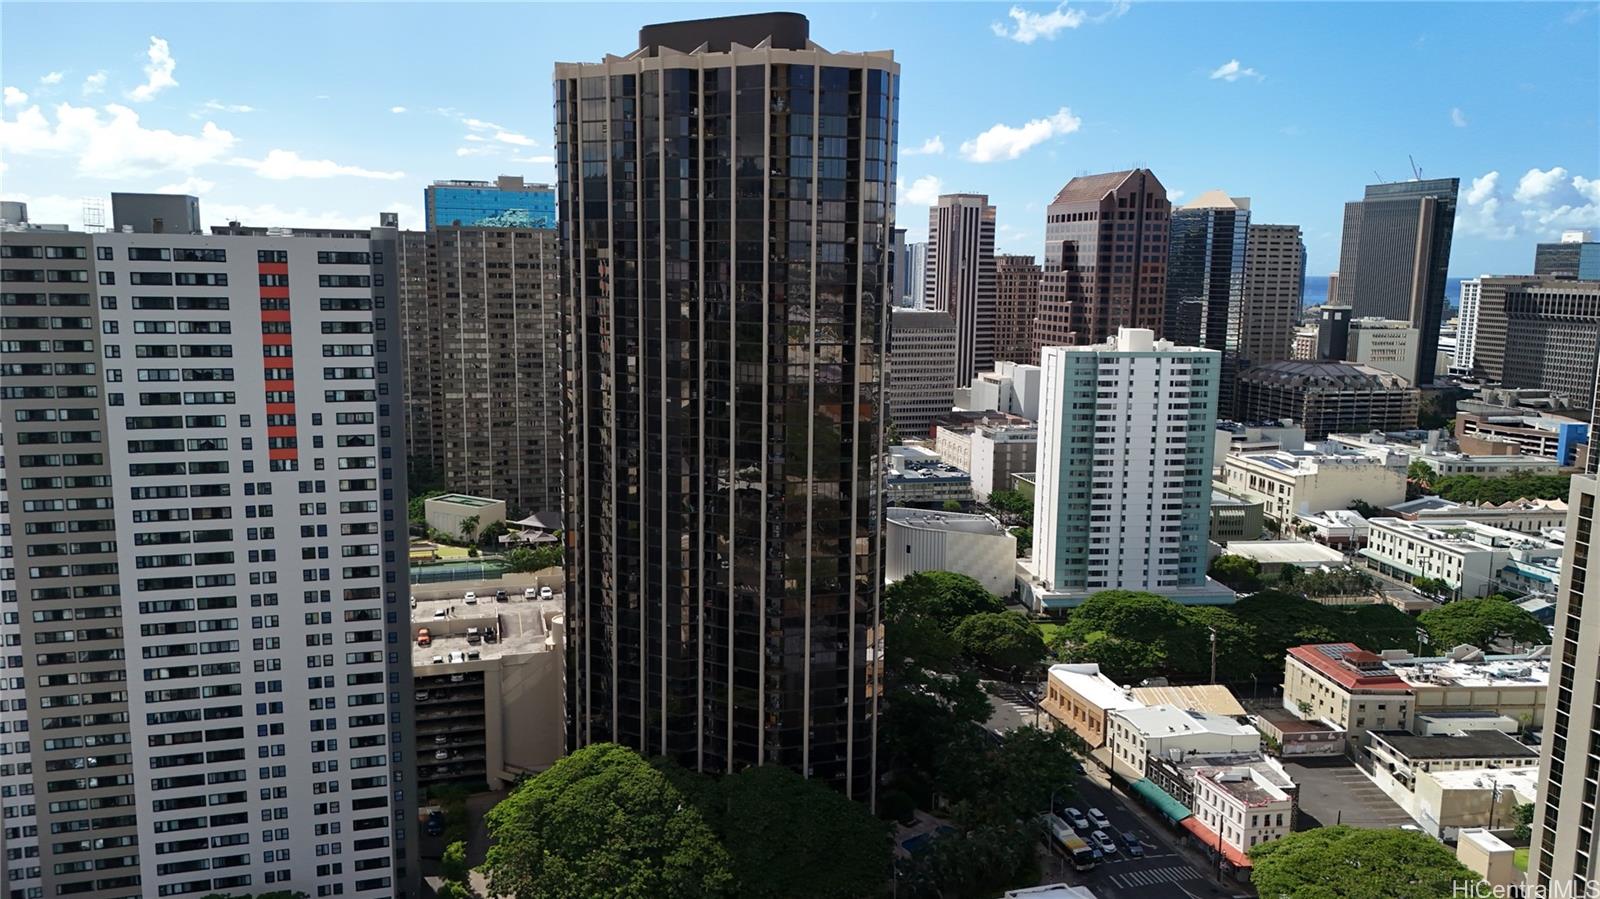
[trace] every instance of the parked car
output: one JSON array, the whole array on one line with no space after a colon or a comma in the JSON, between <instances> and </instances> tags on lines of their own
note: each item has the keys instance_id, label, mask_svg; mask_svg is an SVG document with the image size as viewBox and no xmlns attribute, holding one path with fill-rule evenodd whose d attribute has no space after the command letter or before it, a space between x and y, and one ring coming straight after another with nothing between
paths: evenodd
<instances>
[{"instance_id":1,"label":"parked car","mask_svg":"<svg viewBox=\"0 0 1600 899\"><path fill-rule=\"evenodd\" d=\"M429 813L424 825L424 831L426 835L436 837L443 834L445 827L445 819L443 811L435 810Z\"/></svg>"},{"instance_id":2,"label":"parked car","mask_svg":"<svg viewBox=\"0 0 1600 899\"><path fill-rule=\"evenodd\" d=\"M439 749L434 754L434 758L437 760L447 760L451 757L449 751L445 749Z\"/></svg>"},{"instance_id":3,"label":"parked car","mask_svg":"<svg viewBox=\"0 0 1600 899\"><path fill-rule=\"evenodd\" d=\"M1112 830L1111 825L1109 821L1101 810L1096 807L1090 807L1087 811L1087 816L1090 822L1096 829L1108 831Z\"/></svg>"},{"instance_id":4,"label":"parked car","mask_svg":"<svg viewBox=\"0 0 1600 899\"><path fill-rule=\"evenodd\" d=\"M1114 854L1118 851L1116 842L1111 839L1103 830L1096 829L1090 835L1090 841L1097 848L1101 850L1104 855L1110 855Z\"/></svg>"},{"instance_id":5,"label":"parked car","mask_svg":"<svg viewBox=\"0 0 1600 899\"><path fill-rule=\"evenodd\" d=\"M415 702L424 702L428 700L429 696L428 691L416 691L414 695Z\"/></svg>"},{"instance_id":6,"label":"parked car","mask_svg":"<svg viewBox=\"0 0 1600 899\"><path fill-rule=\"evenodd\" d=\"M464 603L468 605L475 605L477 602L477 594L473 591L466 591L463 598Z\"/></svg>"},{"instance_id":7,"label":"parked car","mask_svg":"<svg viewBox=\"0 0 1600 899\"><path fill-rule=\"evenodd\" d=\"M471 649L465 653L465 660L474 661L480 659L480 652L476 649Z\"/></svg>"},{"instance_id":8,"label":"parked car","mask_svg":"<svg viewBox=\"0 0 1600 899\"><path fill-rule=\"evenodd\" d=\"M466 637L469 643L476 644L482 640L482 635L478 627L469 627L466 633Z\"/></svg>"},{"instance_id":9,"label":"parked car","mask_svg":"<svg viewBox=\"0 0 1600 899\"><path fill-rule=\"evenodd\" d=\"M553 598L553 592L551 588L547 586L539 588L539 598L547 600Z\"/></svg>"},{"instance_id":10,"label":"parked car","mask_svg":"<svg viewBox=\"0 0 1600 899\"><path fill-rule=\"evenodd\" d=\"M539 589L531 586L524 589L523 596L525 600L531 600L537 598L539 595Z\"/></svg>"},{"instance_id":11,"label":"parked car","mask_svg":"<svg viewBox=\"0 0 1600 899\"><path fill-rule=\"evenodd\" d=\"M434 610L432 617L435 619L443 619L447 617L448 613L447 608L439 608Z\"/></svg>"},{"instance_id":12,"label":"parked car","mask_svg":"<svg viewBox=\"0 0 1600 899\"><path fill-rule=\"evenodd\" d=\"M1090 829L1090 825L1088 820L1078 808L1069 806L1064 809L1058 814L1076 831L1082 832Z\"/></svg>"},{"instance_id":13,"label":"parked car","mask_svg":"<svg viewBox=\"0 0 1600 899\"><path fill-rule=\"evenodd\" d=\"M486 627L483 632L483 638L486 643L493 643L497 641L497 633L493 627Z\"/></svg>"},{"instance_id":14,"label":"parked car","mask_svg":"<svg viewBox=\"0 0 1600 899\"><path fill-rule=\"evenodd\" d=\"M453 664L461 663L467 660L467 654L460 651L450 652L448 661Z\"/></svg>"},{"instance_id":15,"label":"parked car","mask_svg":"<svg viewBox=\"0 0 1600 899\"><path fill-rule=\"evenodd\" d=\"M442 745L447 743L448 739L446 735L440 734L434 736L433 741L435 745Z\"/></svg>"},{"instance_id":16,"label":"parked car","mask_svg":"<svg viewBox=\"0 0 1600 899\"><path fill-rule=\"evenodd\" d=\"M1144 856L1144 850L1142 842L1132 831L1125 831L1120 834L1123 846L1128 854L1132 857L1138 858Z\"/></svg>"},{"instance_id":17,"label":"parked car","mask_svg":"<svg viewBox=\"0 0 1600 899\"><path fill-rule=\"evenodd\" d=\"M465 674L458 672L450 675L450 682L455 683L465 682Z\"/></svg>"},{"instance_id":18,"label":"parked car","mask_svg":"<svg viewBox=\"0 0 1600 899\"><path fill-rule=\"evenodd\" d=\"M431 645L432 640L430 632L428 628L424 627L418 629L416 638L418 647L426 647Z\"/></svg>"}]
</instances>

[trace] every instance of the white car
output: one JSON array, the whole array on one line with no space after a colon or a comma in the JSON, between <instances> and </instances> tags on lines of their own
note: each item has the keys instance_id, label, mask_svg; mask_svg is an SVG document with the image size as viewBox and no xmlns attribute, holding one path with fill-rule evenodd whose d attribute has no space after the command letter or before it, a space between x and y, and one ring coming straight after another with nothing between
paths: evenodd
<instances>
[{"instance_id":1,"label":"white car","mask_svg":"<svg viewBox=\"0 0 1600 899\"><path fill-rule=\"evenodd\" d=\"M1090 842L1105 855L1110 855L1118 852L1117 845L1104 831L1096 829L1090 835Z\"/></svg>"},{"instance_id":2,"label":"white car","mask_svg":"<svg viewBox=\"0 0 1600 899\"><path fill-rule=\"evenodd\" d=\"M462 663L467 660L466 653L459 651L455 651L450 653L448 661L453 664Z\"/></svg>"},{"instance_id":3,"label":"white car","mask_svg":"<svg viewBox=\"0 0 1600 899\"><path fill-rule=\"evenodd\" d=\"M464 595L464 603L468 605L474 605L478 602L476 593L473 591L466 591Z\"/></svg>"},{"instance_id":4,"label":"white car","mask_svg":"<svg viewBox=\"0 0 1600 899\"><path fill-rule=\"evenodd\" d=\"M553 592L551 588L546 586L539 589L539 595L540 599L548 600L553 598Z\"/></svg>"},{"instance_id":5,"label":"white car","mask_svg":"<svg viewBox=\"0 0 1600 899\"><path fill-rule=\"evenodd\" d=\"M525 600L531 600L537 598L540 594L538 588L532 587L526 587L523 594Z\"/></svg>"},{"instance_id":6,"label":"white car","mask_svg":"<svg viewBox=\"0 0 1600 899\"><path fill-rule=\"evenodd\" d=\"M418 691L413 695L416 702L424 702L428 700L430 694L426 691Z\"/></svg>"},{"instance_id":7,"label":"white car","mask_svg":"<svg viewBox=\"0 0 1600 899\"><path fill-rule=\"evenodd\" d=\"M434 610L432 617L435 619L442 619L446 618L448 613L445 608L439 608Z\"/></svg>"},{"instance_id":8,"label":"white car","mask_svg":"<svg viewBox=\"0 0 1600 899\"><path fill-rule=\"evenodd\" d=\"M445 760L450 758L450 753L444 749L439 749L434 754L434 758L437 760Z\"/></svg>"},{"instance_id":9,"label":"white car","mask_svg":"<svg viewBox=\"0 0 1600 899\"><path fill-rule=\"evenodd\" d=\"M447 743L448 739L446 735L440 734L434 736L433 741L436 745L442 745Z\"/></svg>"},{"instance_id":10,"label":"white car","mask_svg":"<svg viewBox=\"0 0 1600 899\"><path fill-rule=\"evenodd\" d=\"M1087 816L1092 825L1095 829L1107 831L1111 831L1111 826L1109 821L1101 810L1096 807L1091 807L1087 809Z\"/></svg>"}]
</instances>

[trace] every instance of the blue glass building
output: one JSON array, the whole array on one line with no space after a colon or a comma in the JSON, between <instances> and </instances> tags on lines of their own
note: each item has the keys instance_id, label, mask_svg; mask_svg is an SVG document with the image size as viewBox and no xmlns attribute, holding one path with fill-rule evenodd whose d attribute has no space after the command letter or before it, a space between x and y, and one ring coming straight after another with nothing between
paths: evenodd
<instances>
[{"instance_id":1,"label":"blue glass building","mask_svg":"<svg viewBox=\"0 0 1600 899\"><path fill-rule=\"evenodd\" d=\"M427 229L456 226L477 226L519 228L553 228L556 222L555 191L551 184L525 183L520 176L500 176L495 182L454 180L436 182L424 189Z\"/></svg>"}]
</instances>

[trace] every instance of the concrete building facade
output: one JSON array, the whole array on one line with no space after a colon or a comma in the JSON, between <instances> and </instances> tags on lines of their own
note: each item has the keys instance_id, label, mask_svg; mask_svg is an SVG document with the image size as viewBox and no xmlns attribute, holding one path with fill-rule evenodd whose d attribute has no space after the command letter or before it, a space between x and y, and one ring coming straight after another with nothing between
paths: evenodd
<instances>
[{"instance_id":1,"label":"concrete building facade","mask_svg":"<svg viewBox=\"0 0 1600 899\"><path fill-rule=\"evenodd\" d=\"M1332 451L1326 445L1321 449L1231 453L1223 460L1221 481L1230 489L1248 498L1262 502L1264 514L1282 526L1292 524L1299 517L1336 509L1347 509L1355 499L1369 502L1381 508L1405 499L1406 458L1397 454L1378 459L1361 453Z\"/></svg>"},{"instance_id":2,"label":"concrete building facade","mask_svg":"<svg viewBox=\"0 0 1600 899\"><path fill-rule=\"evenodd\" d=\"M952 410L955 401L959 334L954 320L948 312L897 308L891 310L888 346L888 414L900 438L931 436L934 421Z\"/></svg>"},{"instance_id":3,"label":"concrete building facade","mask_svg":"<svg viewBox=\"0 0 1600 899\"><path fill-rule=\"evenodd\" d=\"M1144 777L1149 757L1180 758L1191 755L1224 755L1258 753L1260 749L1260 733L1253 728L1239 723L1230 717L1167 705L1153 705L1107 711L1107 742L1115 764L1139 777Z\"/></svg>"},{"instance_id":4,"label":"concrete building facade","mask_svg":"<svg viewBox=\"0 0 1600 899\"><path fill-rule=\"evenodd\" d=\"M1417 372L1420 335L1417 329L1402 321L1369 317L1360 317L1350 320L1346 360L1393 373L1413 383Z\"/></svg>"},{"instance_id":5,"label":"concrete building facade","mask_svg":"<svg viewBox=\"0 0 1600 899\"><path fill-rule=\"evenodd\" d=\"M1370 566L1390 576L1408 580L1424 577L1445 581L1457 598L1483 597L1499 590L1503 580L1503 569L1516 562L1529 563L1544 560L1547 573L1554 574L1550 564L1560 553L1559 545L1535 536L1507 531L1469 520L1431 519L1425 522L1391 518L1370 518L1368 543L1359 553Z\"/></svg>"},{"instance_id":6,"label":"concrete building facade","mask_svg":"<svg viewBox=\"0 0 1600 899\"><path fill-rule=\"evenodd\" d=\"M1011 475L1018 473L1033 474L1037 466L1038 428L1032 423L978 423L970 425L941 425L936 427L936 448L942 459L967 471L971 475L973 496L980 502L987 502L994 491L1011 489Z\"/></svg>"},{"instance_id":7,"label":"concrete building facade","mask_svg":"<svg viewBox=\"0 0 1600 899\"><path fill-rule=\"evenodd\" d=\"M950 314L955 322L957 338L955 383L967 383L980 372L991 370L996 356L996 261L994 247L996 209L983 194L951 194L940 196L929 212L929 234L923 293L928 308Z\"/></svg>"},{"instance_id":8,"label":"concrete building facade","mask_svg":"<svg viewBox=\"0 0 1600 899\"><path fill-rule=\"evenodd\" d=\"M991 593L1001 597L1010 596L1015 586L1016 538L991 516L915 509L891 506L886 511L888 523L885 577L890 584L920 571L952 571L973 577Z\"/></svg>"},{"instance_id":9,"label":"concrete building facade","mask_svg":"<svg viewBox=\"0 0 1600 899\"><path fill-rule=\"evenodd\" d=\"M1472 373L1474 365L1479 317L1482 299L1482 278L1463 279L1460 285L1459 306L1456 319L1457 323L1456 343L1450 366L1451 371L1463 375Z\"/></svg>"},{"instance_id":10,"label":"concrete building facade","mask_svg":"<svg viewBox=\"0 0 1600 899\"><path fill-rule=\"evenodd\" d=\"M1038 314L1042 268L1032 255L999 254L995 256L996 266L995 345L994 358L996 363L1006 362L1036 365L1039 357L1033 341L1033 327Z\"/></svg>"},{"instance_id":11,"label":"concrete building facade","mask_svg":"<svg viewBox=\"0 0 1600 899\"><path fill-rule=\"evenodd\" d=\"M1247 364L1256 365L1292 359L1292 346L1303 302L1305 249L1299 225L1251 224L1247 234L1242 309L1239 330L1238 354Z\"/></svg>"},{"instance_id":12,"label":"concrete building facade","mask_svg":"<svg viewBox=\"0 0 1600 899\"><path fill-rule=\"evenodd\" d=\"M1415 426L1420 404L1420 391L1392 373L1353 363L1288 361L1253 367L1240 373L1238 389L1240 417L1247 420L1290 419L1301 424L1308 439L1319 440L1335 433L1398 430Z\"/></svg>"},{"instance_id":13,"label":"concrete building facade","mask_svg":"<svg viewBox=\"0 0 1600 899\"><path fill-rule=\"evenodd\" d=\"M1039 366L1006 362L997 362L994 371L981 373L966 388L957 388L957 407L973 412L996 411L1035 421L1039 418L1039 387L1041 370Z\"/></svg>"}]
</instances>

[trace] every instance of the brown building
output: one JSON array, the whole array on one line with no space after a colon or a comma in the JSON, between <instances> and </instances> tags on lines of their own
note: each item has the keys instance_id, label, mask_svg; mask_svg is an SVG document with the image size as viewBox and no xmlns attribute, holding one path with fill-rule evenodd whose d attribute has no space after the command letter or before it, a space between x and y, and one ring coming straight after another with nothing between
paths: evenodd
<instances>
[{"instance_id":1,"label":"brown building","mask_svg":"<svg viewBox=\"0 0 1600 899\"><path fill-rule=\"evenodd\" d=\"M1586 413L1593 407L1596 359L1600 352L1600 282L1531 277L1482 277L1473 365L1475 375L1506 387L1547 389Z\"/></svg>"},{"instance_id":2,"label":"brown building","mask_svg":"<svg viewBox=\"0 0 1600 899\"><path fill-rule=\"evenodd\" d=\"M1289 359L1303 299L1305 251L1299 225L1251 224L1246 245L1244 286L1238 354L1248 364L1257 365Z\"/></svg>"},{"instance_id":3,"label":"brown building","mask_svg":"<svg viewBox=\"0 0 1600 899\"><path fill-rule=\"evenodd\" d=\"M1333 361L1285 361L1247 369L1239 374L1238 399L1241 417L1248 421L1290 419L1301 424L1308 440L1320 440L1332 433L1357 433L1402 430L1416 427L1421 392L1393 373L1359 364Z\"/></svg>"},{"instance_id":4,"label":"brown building","mask_svg":"<svg viewBox=\"0 0 1600 899\"><path fill-rule=\"evenodd\" d=\"M1042 269L1033 255L996 255L996 295L994 341L994 362L1008 361L1025 364L1037 364L1039 357L1033 343L1034 320L1038 313L1040 284Z\"/></svg>"},{"instance_id":5,"label":"brown building","mask_svg":"<svg viewBox=\"0 0 1600 899\"><path fill-rule=\"evenodd\" d=\"M981 194L942 194L930 209L926 261L924 273L924 304L929 309L950 314L956 326L955 384L966 385L978 374L992 369L995 358L996 264L994 249L996 208Z\"/></svg>"},{"instance_id":6,"label":"brown building","mask_svg":"<svg viewBox=\"0 0 1600 899\"><path fill-rule=\"evenodd\" d=\"M404 332L407 447L414 479L441 482L453 491L505 500L512 518L560 509L560 351L556 230L442 227L426 232L403 232L400 247L402 325Z\"/></svg>"},{"instance_id":7,"label":"brown building","mask_svg":"<svg viewBox=\"0 0 1600 899\"><path fill-rule=\"evenodd\" d=\"M1165 305L1170 206L1164 187L1148 169L1074 177L1054 198L1047 210L1045 260L1034 337L1035 356L1043 346L1104 343L1121 326L1162 330Z\"/></svg>"}]
</instances>

